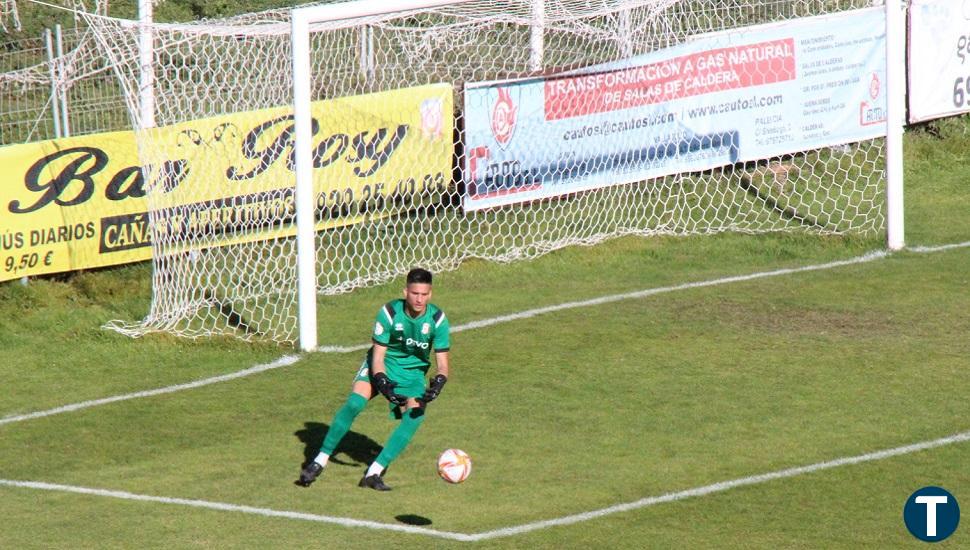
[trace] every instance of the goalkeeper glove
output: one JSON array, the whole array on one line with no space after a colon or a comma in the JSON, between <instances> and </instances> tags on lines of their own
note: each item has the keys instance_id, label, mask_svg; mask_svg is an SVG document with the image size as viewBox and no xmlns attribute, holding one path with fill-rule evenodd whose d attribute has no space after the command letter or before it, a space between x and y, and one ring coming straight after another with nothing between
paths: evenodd
<instances>
[{"instance_id":1,"label":"goalkeeper glove","mask_svg":"<svg viewBox=\"0 0 970 550\"><path fill-rule=\"evenodd\" d=\"M397 394L393 391L397 384L389 379L384 372L373 373L372 377L374 384L382 395L391 403L398 406L404 406L407 402L407 397Z\"/></svg>"},{"instance_id":2,"label":"goalkeeper glove","mask_svg":"<svg viewBox=\"0 0 970 550\"><path fill-rule=\"evenodd\" d=\"M447 377L441 374L437 374L430 382L429 386L421 399L424 403L429 403L438 397L443 387L447 381Z\"/></svg>"}]
</instances>

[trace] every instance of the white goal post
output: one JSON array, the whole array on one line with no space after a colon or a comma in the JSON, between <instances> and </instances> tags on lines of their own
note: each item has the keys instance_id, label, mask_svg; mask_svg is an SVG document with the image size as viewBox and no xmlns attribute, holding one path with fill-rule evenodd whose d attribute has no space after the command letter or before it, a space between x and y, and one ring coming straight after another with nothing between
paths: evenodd
<instances>
[{"instance_id":1,"label":"white goal post","mask_svg":"<svg viewBox=\"0 0 970 550\"><path fill-rule=\"evenodd\" d=\"M905 18L907 1L899 0L885 0L886 12L886 46L888 102L886 147L887 209L887 245L890 250L900 250L905 246L904 229L903 136L906 113L906 61L905 57L907 36L905 26Z\"/></svg>"},{"instance_id":2,"label":"white goal post","mask_svg":"<svg viewBox=\"0 0 970 550\"><path fill-rule=\"evenodd\" d=\"M326 21L337 21L388 13L403 12L420 9L464 3L471 0L402 0L395 2L392 10L385 2L370 0L355 1L293 9L291 37L293 61L293 89L295 136L295 162L298 276L299 343L301 350L308 351L317 348L317 304L315 226L312 153L311 148L311 97L310 24Z\"/></svg>"},{"instance_id":3,"label":"white goal post","mask_svg":"<svg viewBox=\"0 0 970 550\"><path fill-rule=\"evenodd\" d=\"M376 15L467 3L472 0L404 0L393 3L393 8L381 0L358 0L349 2L293 9L292 16L293 93L295 121L295 161L297 221L299 332L299 347L306 352L317 348L317 288L313 175L311 152L311 101L310 24L320 22L346 20ZM904 3L898 0L886 0L887 101L888 105L886 145L887 215L887 241L889 249L898 250L904 247L902 151L902 138L905 113L905 63L903 54L905 50ZM536 22L532 30L530 44L530 69L539 71L542 67L543 27L546 0L532 0L532 12ZM629 12L621 11L621 24L629 26Z\"/></svg>"},{"instance_id":4,"label":"white goal post","mask_svg":"<svg viewBox=\"0 0 970 550\"><path fill-rule=\"evenodd\" d=\"M134 336L157 331L192 337L219 335L284 343L310 351L330 339L322 297L395 280L418 264L436 272L452 270L471 259L510 262L534 258L566 246L593 245L615 237L780 232L885 237L890 249L903 247L901 151L904 41L902 0L404 0L393 3L365 0L309 6L185 24L134 23L97 16L88 21L121 80L136 131L141 172L114 183L128 194L143 193L149 212L104 222L126 227L146 223L153 255L153 297L150 313L139 323L114 322L109 327ZM140 109L152 89L153 109Z\"/></svg>"}]
</instances>

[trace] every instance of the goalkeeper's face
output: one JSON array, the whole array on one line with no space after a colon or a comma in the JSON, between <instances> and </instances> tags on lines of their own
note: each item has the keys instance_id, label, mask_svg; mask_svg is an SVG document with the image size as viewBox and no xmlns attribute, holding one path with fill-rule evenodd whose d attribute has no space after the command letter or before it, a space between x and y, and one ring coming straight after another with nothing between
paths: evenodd
<instances>
[{"instance_id":1,"label":"goalkeeper's face","mask_svg":"<svg viewBox=\"0 0 970 550\"><path fill-rule=\"evenodd\" d=\"M431 298L432 292L431 285L424 283L411 283L406 286L404 293L406 303L410 313L414 316L420 315L424 313L428 303Z\"/></svg>"}]
</instances>

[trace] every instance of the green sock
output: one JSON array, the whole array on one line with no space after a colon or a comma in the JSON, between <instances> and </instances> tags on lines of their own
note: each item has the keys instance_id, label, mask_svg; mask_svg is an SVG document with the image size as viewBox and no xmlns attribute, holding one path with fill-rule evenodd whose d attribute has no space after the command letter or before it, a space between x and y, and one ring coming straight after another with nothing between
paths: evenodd
<instances>
[{"instance_id":1,"label":"green sock","mask_svg":"<svg viewBox=\"0 0 970 550\"><path fill-rule=\"evenodd\" d=\"M320 451L331 456L341 440L349 430L356 416L363 410L367 403L367 399L356 393L351 393L350 397L336 414L332 422L321 447Z\"/></svg>"},{"instance_id":2,"label":"green sock","mask_svg":"<svg viewBox=\"0 0 970 550\"><path fill-rule=\"evenodd\" d=\"M375 461L385 468L405 449L414 436L424 419L424 408L420 407L411 409L404 414L400 424L393 432L384 448Z\"/></svg>"}]
</instances>

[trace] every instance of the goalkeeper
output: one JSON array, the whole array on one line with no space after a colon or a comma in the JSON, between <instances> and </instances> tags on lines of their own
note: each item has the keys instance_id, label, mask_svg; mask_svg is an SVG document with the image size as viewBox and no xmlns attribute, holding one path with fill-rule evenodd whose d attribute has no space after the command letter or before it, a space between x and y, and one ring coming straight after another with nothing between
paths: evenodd
<instances>
[{"instance_id":1,"label":"goalkeeper","mask_svg":"<svg viewBox=\"0 0 970 550\"><path fill-rule=\"evenodd\" d=\"M449 375L449 323L443 311L429 301L432 295L432 273L416 267L407 274L404 298L391 301L378 311L372 337L373 344L354 380L350 396L334 417L317 457L302 469L298 484L308 486L320 475L337 446L368 401L379 393L389 401L392 415L400 421L383 449L370 466L358 486L383 491L392 490L384 483L383 473L394 459L406 448L424 419L426 405L438 397ZM434 349L437 372L426 387L425 376L429 370L431 349Z\"/></svg>"}]
</instances>

